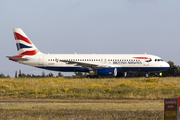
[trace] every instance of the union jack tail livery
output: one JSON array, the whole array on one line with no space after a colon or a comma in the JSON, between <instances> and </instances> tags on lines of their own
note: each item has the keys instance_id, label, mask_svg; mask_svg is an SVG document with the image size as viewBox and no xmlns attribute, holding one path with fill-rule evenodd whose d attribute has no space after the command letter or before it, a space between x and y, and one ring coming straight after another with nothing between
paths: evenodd
<instances>
[{"instance_id":1,"label":"union jack tail livery","mask_svg":"<svg viewBox=\"0 0 180 120\"><path fill-rule=\"evenodd\" d=\"M19 55L29 55L33 56L31 55L36 55L39 51L35 46L26 35L20 28L14 28L13 31L15 39L18 52Z\"/></svg>"}]
</instances>

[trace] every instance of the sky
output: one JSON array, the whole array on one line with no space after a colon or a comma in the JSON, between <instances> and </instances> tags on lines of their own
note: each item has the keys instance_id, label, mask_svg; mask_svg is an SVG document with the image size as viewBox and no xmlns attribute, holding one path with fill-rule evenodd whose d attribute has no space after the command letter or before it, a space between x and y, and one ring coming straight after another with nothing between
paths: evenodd
<instances>
[{"instance_id":1,"label":"sky","mask_svg":"<svg viewBox=\"0 0 180 120\"><path fill-rule=\"evenodd\" d=\"M143 54L145 53L159 56L165 61L173 61L175 65L180 65L179 49L180 43L180 0L50 0L15 0L17 1L0 0L0 39L1 43L0 52L0 73L14 77L15 71L21 71L26 74L41 74L44 70L46 74L52 72L55 76L59 73L46 70L39 69L29 66L23 65L9 60L5 57L19 54L18 53L16 47L12 29L15 28L21 28L29 38L41 52L53 54L74 54L75 52L79 54ZM74 73L61 73L64 75L70 75Z\"/></svg>"}]
</instances>

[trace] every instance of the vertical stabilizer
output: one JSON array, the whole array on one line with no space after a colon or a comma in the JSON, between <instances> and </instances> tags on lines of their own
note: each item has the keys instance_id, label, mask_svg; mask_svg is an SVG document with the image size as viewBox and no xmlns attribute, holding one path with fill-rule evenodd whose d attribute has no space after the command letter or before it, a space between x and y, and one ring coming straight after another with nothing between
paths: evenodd
<instances>
[{"instance_id":1,"label":"vertical stabilizer","mask_svg":"<svg viewBox=\"0 0 180 120\"><path fill-rule=\"evenodd\" d=\"M18 52L19 55L37 55L35 54L40 53L39 51L35 46L26 35L20 28L14 28L13 30L15 39Z\"/></svg>"}]
</instances>

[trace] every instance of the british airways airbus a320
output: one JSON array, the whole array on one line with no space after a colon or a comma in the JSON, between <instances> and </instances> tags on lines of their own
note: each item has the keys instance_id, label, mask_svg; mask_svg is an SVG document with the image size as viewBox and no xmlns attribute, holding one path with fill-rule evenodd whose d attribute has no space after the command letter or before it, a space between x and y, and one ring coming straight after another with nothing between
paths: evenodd
<instances>
[{"instance_id":1,"label":"british airways airbus a320","mask_svg":"<svg viewBox=\"0 0 180 120\"><path fill-rule=\"evenodd\" d=\"M169 64L161 59L160 57L154 55L144 54L45 54L39 51L35 46L20 28L15 28L13 30L16 43L18 52L19 55L11 56L7 56L10 60L21 63L27 65L33 66L39 68L56 71L69 72L84 72L89 73L90 76L117 76L118 73L122 73L123 72L126 78L127 72L132 71L146 72L146 77L148 72L157 71L161 71L165 70L169 68Z\"/></svg>"}]
</instances>

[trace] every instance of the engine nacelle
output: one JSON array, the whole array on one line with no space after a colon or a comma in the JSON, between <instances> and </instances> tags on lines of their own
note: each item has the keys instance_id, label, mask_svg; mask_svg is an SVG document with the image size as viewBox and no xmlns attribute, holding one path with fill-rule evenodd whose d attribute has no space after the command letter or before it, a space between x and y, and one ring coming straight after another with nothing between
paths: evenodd
<instances>
[{"instance_id":1,"label":"engine nacelle","mask_svg":"<svg viewBox=\"0 0 180 120\"><path fill-rule=\"evenodd\" d=\"M100 68L102 69L97 69L97 75L100 76L117 76L117 68Z\"/></svg>"}]
</instances>

